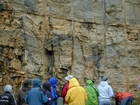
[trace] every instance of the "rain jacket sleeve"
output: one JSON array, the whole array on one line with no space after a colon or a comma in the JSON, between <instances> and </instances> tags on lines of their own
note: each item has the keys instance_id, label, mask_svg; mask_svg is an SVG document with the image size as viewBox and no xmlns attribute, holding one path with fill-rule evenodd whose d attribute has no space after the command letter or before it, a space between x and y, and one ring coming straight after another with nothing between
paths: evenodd
<instances>
[{"instance_id":1,"label":"rain jacket sleeve","mask_svg":"<svg viewBox=\"0 0 140 105\"><path fill-rule=\"evenodd\" d=\"M26 101L24 102L28 104L28 92L25 96L24 100Z\"/></svg>"},{"instance_id":2,"label":"rain jacket sleeve","mask_svg":"<svg viewBox=\"0 0 140 105\"><path fill-rule=\"evenodd\" d=\"M11 93L11 100L10 104L13 105L17 105L16 102L15 98Z\"/></svg>"},{"instance_id":3,"label":"rain jacket sleeve","mask_svg":"<svg viewBox=\"0 0 140 105\"><path fill-rule=\"evenodd\" d=\"M49 100L48 99L47 93L45 96L44 93L42 92L41 96L44 104L45 103Z\"/></svg>"}]
</instances>

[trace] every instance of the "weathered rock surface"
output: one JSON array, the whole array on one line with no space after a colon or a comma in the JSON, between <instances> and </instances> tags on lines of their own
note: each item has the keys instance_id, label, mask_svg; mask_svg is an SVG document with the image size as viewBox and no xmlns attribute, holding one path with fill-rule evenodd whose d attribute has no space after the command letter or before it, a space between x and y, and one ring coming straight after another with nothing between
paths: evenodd
<instances>
[{"instance_id":1,"label":"weathered rock surface","mask_svg":"<svg viewBox=\"0 0 140 105\"><path fill-rule=\"evenodd\" d=\"M1 70L0 79L0 88L2 91L5 84L11 84L13 87L15 95L19 89L23 79L27 78L32 79L36 77L40 78L45 82L49 77L53 76L58 79L58 89L59 91L64 83L64 78L67 74L71 74L75 76L83 87L85 84L85 79L89 78L95 81L96 84L98 85L101 75L105 75L109 78L109 82L113 88L114 92L121 91L129 91L133 93L136 98L139 98L140 91L136 88L139 82L138 80L140 73L140 12L140 0L71 0L5 0L0 0L0 72Z\"/></svg>"}]
</instances>

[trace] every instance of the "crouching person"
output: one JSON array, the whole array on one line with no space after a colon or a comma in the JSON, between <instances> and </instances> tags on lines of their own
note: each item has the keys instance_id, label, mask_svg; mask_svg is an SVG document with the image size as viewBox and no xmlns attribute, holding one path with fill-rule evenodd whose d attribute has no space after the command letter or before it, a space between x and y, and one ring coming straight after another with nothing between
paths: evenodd
<instances>
[{"instance_id":1,"label":"crouching person","mask_svg":"<svg viewBox=\"0 0 140 105\"><path fill-rule=\"evenodd\" d=\"M133 96L130 92L118 92L117 94L116 92L115 99L116 101L116 105L131 105L132 104Z\"/></svg>"},{"instance_id":2,"label":"crouching person","mask_svg":"<svg viewBox=\"0 0 140 105\"><path fill-rule=\"evenodd\" d=\"M25 102L29 105L45 105L43 104L47 103L48 99L47 95L45 95L41 89L41 80L37 78L33 80L33 88L26 94L25 98Z\"/></svg>"},{"instance_id":3,"label":"crouching person","mask_svg":"<svg viewBox=\"0 0 140 105\"><path fill-rule=\"evenodd\" d=\"M11 93L12 89L12 86L10 85L6 85L4 89L4 93L0 95L0 105L16 105L16 102L14 97Z\"/></svg>"}]
</instances>

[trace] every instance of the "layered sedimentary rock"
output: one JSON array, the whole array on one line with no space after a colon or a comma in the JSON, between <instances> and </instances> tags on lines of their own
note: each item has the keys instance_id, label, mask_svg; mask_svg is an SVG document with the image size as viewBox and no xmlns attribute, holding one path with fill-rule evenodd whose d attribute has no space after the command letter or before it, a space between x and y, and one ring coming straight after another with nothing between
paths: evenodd
<instances>
[{"instance_id":1,"label":"layered sedimentary rock","mask_svg":"<svg viewBox=\"0 0 140 105\"><path fill-rule=\"evenodd\" d=\"M91 79L95 81L96 85L98 85L101 76L104 75L109 78L109 82L115 92L120 91L127 91L131 92L138 98L140 93L137 87L139 81L138 80L140 73L140 13L140 0L19 0L1 0L0 3L0 69L1 73L0 76L0 80L1 90L5 84L11 84L14 88L15 95L20 87L20 86L23 79L27 78L32 79L37 77L45 81L52 76L56 77L58 80L58 90L61 90L61 88L64 83L64 78L67 74L71 74L75 76L83 87L85 84L85 79Z\"/></svg>"}]
</instances>

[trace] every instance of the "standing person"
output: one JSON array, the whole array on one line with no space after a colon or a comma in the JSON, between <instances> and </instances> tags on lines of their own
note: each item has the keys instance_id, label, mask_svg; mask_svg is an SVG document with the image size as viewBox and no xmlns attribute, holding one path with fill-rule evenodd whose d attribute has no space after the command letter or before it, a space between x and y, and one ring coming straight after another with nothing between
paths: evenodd
<instances>
[{"instance_id":1,"label":"standing person","mask_svg":"<svg viewBox=\"0 0 140 105\"><path fill-rule=\"evenodd\" d=\"M86 101L86 105L98 105L98 97L99 93L97 87L96 88L91 80L86 80L86 86L83 88L85 88L88 99Z\"/></svg>"},{"instance_id":2,"label":"standing person","mask_svg":"<svg viewBox=\"0 0 140 105\"><path fill-rule=\"evenodd\" d=\"M24 99L27 92L31 89L31 85L32 81L27 79L23 81L22 86L22 87L19 91L17 97L17 105L28 105L26 104Z\"/></svg>"},{"instance_id":3,"label":"standing person","mask_svg":"<svg viewBox=\"0 0 140 105\"><path fill-rule=\"evenodd\" d=\"M47 95L45 95L41 89L41 80L38 78L37 78L33 80L33 88L29 91L28 92L25 97L25 102L29 105L45 105L43 104L47 103L48 99Z\"/></svg>"},{"instance_id":4,"label":"standing person","mask_svg":"<svg viewBox=\"0 0 140 105\"><path fill-rule=\"evenodd\" d=\"M51 92L52 94L53 100L52 105L56 105L56 100L58 99L58 95L56 89L57 83L57 79L55 77L51 77L49 80L50 84L51 82L52 88Z\"/></svg>"},{"instance_id":5,"label":"standing person","mask_svg":"<svg viewBox=\"0 0 140 105\"><path fill-rule=\"evenodd\" d=\"M118 94L117 92L115 96L116 104L116 105L131 105L132 104L133 96L130 92L118 92ZM119 103L120 103L121 104L119 104Z\"/></svg>"},{"instance_id":6,"label":"standing person","mask_svg":"<svg viewBox=\"0 0 140 105\"><path fill-rule=\"evenodd\" d=\"M138 85L138 89L140 89L140 82Z\"/></svg>"},{"instance_id":7,"label":"standing person","mask_svg":"<svg viewBox=\"0 0 140 105\"><path fill-rule=\"evenodd\" d=\"M43 105L52 105L52 100L53 102L52 98L53 100L51 92L52 87L50 82L44 82L43 85L43 90L45 94L46 94L48 98L48 102L45 104Z\"/></svg>"},{"instance_id":8,"label":"standing person","mask_svg":"<svg viewBox=\"0 0 140 105\"><path fill-rule=\"evenodd\" d=\"M4 89L4 93L0 95L0 105L16 105L16 102L14 97L11 93L12 89L12 86L10 85L6 85Z\"/></svg>"},{"instance_id":9,"label":"standing person","mask_svg":"<svg viewBox=\"0 0 140 105\"><path fill-rule=\"evenodd\" d=\"M85 103L87 99L87 97L86 92L84 88L80 86L78 80L76 78L72 78L71 80L70 78L69 84L69 88L66 95L65 99L68 104L69 105L85 105Z\"/></svg>"},{"instance_id":10,"label":"standing person","mask_svg":"<svg viewBox=\"0 0 140 105\"><path fill-rule=\"evenodd\" d=\"M138 85L138 89L140 89L140 82ZM140 78L139 79L140 81Z\"/></svg>"},{"instance_id":11,"label":"standing person","mask_svg":"<svg viewBox=\"0 0 140 105\"><path fill-rule=\"evenodd\" d=\"M98 84L99 97L98 96L99 100L99 105L110 105L111 103L110 97L111 99L114 95L114 93L111 86L109 85L107 81L109 79L104 76L102 76L101 79L101 81L99 85Z\"/></svg>"},{"instance_id":12,"label":"standing person","mask_svg":"<svg viewBox=\"0 0 140 105\"><path fill-rule=\"evenodd\" d=\"M65 100L65 97L67 92L69 88L69 80L75 77L71 76L73 75L69 75L64 78L67 80L67 81L63 87L61 93L62 98L63 96L63 101L64 105L68 105L67 104Z\"/></svg>"}]
</instances>

